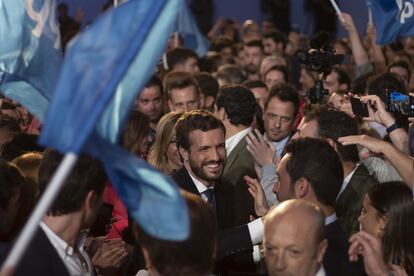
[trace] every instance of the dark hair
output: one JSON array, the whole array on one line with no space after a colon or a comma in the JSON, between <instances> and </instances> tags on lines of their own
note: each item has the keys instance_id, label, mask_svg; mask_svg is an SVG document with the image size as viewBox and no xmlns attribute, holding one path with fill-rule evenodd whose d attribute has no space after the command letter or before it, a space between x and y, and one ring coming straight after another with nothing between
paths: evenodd
<instances>
[{"instance_id":1,"label":"dark hair","mask_svg":"<svg viewBox=\"0 0 414 276\"><path fill-rule=\"evenodd\" d=\"M197 95L199 95L199 86L195 78L189 73L185 72L174 71L169 73L164 77L164 85L167 92L168 99L171 99L171 91L174 89L181 89L192 86L195 88Z\"/></svg>"},{"instance_id":2,"label":"dark hair","mask_svg":"<svg viewBox=\"0 0 414 276\"><path fill-rule=\"evenodd\" d=\"M286 169L291 179L291 183L294 183L302 177L306 179L311 185L319 202L328 206L334 207L335 203L343 182L344 176L342 164L337 152L324 140L306 137L291 141L287 146L285 150L285 154L291 154L291 156L286 163Z\"/></svg>"},{"instance_id":3,"label":"dark hair","mask_svg":"<svg viewBox=\"0 0 414 276\"><path fill-rule=\"evenodd\" d=\"M206 96L210 96L214 98L216 98L219 89L219 85L216 79L210 74L206 72L199 72L193 75L199 86L201 93L205 95Z\"/></svg>"},{"instance_id":4,"label":"dark hair","mask_svg":"<svg viewBox=\"0 0 414 276\"><path fill-rule=\"evenodd\" d=\"M403 83L398 77L397 75L392 73L386 72L387 73L383 73L372 76L368 79L367 87L367 91L369 95L376 95L380 97L380 98L384 100L385 92L386 89L391 90L395 90L403 92L405 92L405 87Z\"/></svg>"},{"instance_id":5,"label":"dark hair","mask_svg":"<svg viewBox=\"0 0 414 276\"><path fill-rule=\"evenodd\" d=\"M399 60L392 63L388 66L388 72L390 72L391 68L395 67L399 67L403 68L407 71L408 75L408 80L407 78L408 83L410 81L411 73L411 68L409 64L404 60Z\"/></svg>"},{"instance_id":6,"label":"dark hair","mask_svg":"<svg viewBox=\"0 0 414 276\"><path fill-rule=\"evenodd\" d=\"M278 71L282 73L284 78L285 82L288 83L288 68L287 70L286 66L280 65L274 65L265 72L263 76L266 77L267 74L272 71Z\"/></svg>"},{"instance_id":7,"label":"dark hair","mask_svg":"<svg viewBox=\"0 0 414 276\"><path fill-rule=\"evenodd\" d=\"M305 112L305 117L307 122L314 120L316 120L318 125L318 133L320 137L327 139L330 138L336 143L338 153L343 161L351 161L355 163L360 162L359 157L358 150L356 145L350 145L344 146L338 142L338 138L340 137L359 134L358 122L354 119L344 112L331 108L325 105L310 105Z\"/></svg>"},{"instance_id":8,"label":"dark hair","mask_svg":"<svg viewBox=\"0 0 414 276\"><path fill-rule=\"evenodd\" d=\"M224 35L220 35L220 36L213 40L213 41L210 48L211 48L212 51L220 52L221 50L226 48L229 47L232 49L233 55L235 51L234 46L234 42L232 38L228 36Z\"/></svg>"},{"instance_id":9,"label":"dark hair","mask_svg":"<svg viewBox=\"0 0 414 276\"><path fill-rule=\"evenodd\" d=\"M177 122L175 127L177 144L178 146L183 148L189 152L191 145L189 137L190 132L195 130L208 131L220 128L225 134L225 128L222 122L210 112L202 110L193 110L195 111L185 112Z\"/></svg>"},{"instance_id":10,"label":"dark hair","mask_svg":"<svg viewBox=\"0 0 414 276\"><path fill-rule=\"evenodd\" d=\"M161 79L156 75L153 75L150 79L145 86L145 88L155 87L153 86L159 87L161 95L163 94L163 87Z\"/></svg>"},{"instance_id":11,"label":"dark hair","mask_svg":"<svg viewBox=\"0 0 414 276\"><path fill-rule=\"evenodd\" d=\"M198 196L182 191L182 195L186 201L188 207L190 224L190 235L187 240L179 242L163 240L153 237L144 232L138 225L137 230L138 238L142 247L148 251L150 260L158 272L164 276L172 276L181 275L185 276L196 275L206 275L212 272L214 261L214 254L216 246L217 232L216 219L212 208Z\"/></svg>"},{"instance_id":12,"label":"dark hair","mask_svg":"<svg viewBox=\"0 0 414 276\"><path fill-rule=\"evenodd\" d=\"M10 200L15 194L18 188L22 187L26 183L22 175L18 169L12 164L0 158L0 183L1 181L0 190L0 209L7 209Z\"/></svg>"},{"instance_id":13,"label":"dark hair","mask_svg":"<svg viewBox=\"0 0 414 276\"><path fill-rule=\"evenodd\" d=\"M231 64L224 64L226 65L222 65L218 68L216 77L217 79L221 79L227 84L240 84L246 79L242 70L239 66Z\"/></svg>"},{"instance_id":14,"label":"dark hair","mask_svg":"<svg viewBox=\"0 0 414 276\"><path fill-rule=\"evenodd\" d=\"M265 101L264 109L266 110L268 106L268 105L272 98L277 98L283 102L289 102L293 103L294 107L294 119L297 115L299 110L299 106L300 102L298 91L292 86L287 84L279 84L274 86L273 86L269 93L269 94Z\"/></svg>"},{"instance_id":15,"label":"dark hair","mask_svg":"<svg viewBox=\"0 0 414 276\"><path fill-rule=\"evenodd\" d=\"M272 39L276 44L278 43L282 43L283 47L283 51L285 49L287 44L288 40L285 34L279 31L270 31L272 32L265 33L263 36L264 39Z\"/></svg>"},{"instance_id":16,"label":"dark hair","mask_svg":"<svg viewBox=\"0 0 414 276\"><path fill-rule=\"evenodd\" d=\"M21 155L28 152L36 151L40 152L44 150L44 147L40 146L37 142L38 138L38 135L31 134L25 133L19 133L14 135L12 139L8 142L4 144L2 149L1 156L4 160L11 161Z\"/></svg>"},{"instance_id":17,"label":"dark hair","mask_svg":"<svg viewBox=\"0 0 414 276\"><path fill-rule=\"evenodd\" d=\"M253 94L247 87L240 85L226 85L222 87L221 86L216 102L217 109L223 108L229 119L232 125L242 125L248 127L252 124L255 115L256 107L256 102L255 98Z\"/></svg>"},{"instance_id":18,"label":"dark hair","mask_svg":"<svg viewBox=\"0 0 414 276\"><path fill-rule=\"evenodd\" d=\"M360 76L355 79L352 85L352 89L354 94L365 95L367 90L367 83L370 77L371 77L375 74L371 72L368 73L366 73Z\"/></svg>"},{"instance_id":19,"label":"dark hair","mask_svg":"<svg viewBox=\"0 0 414 276\"><path fill-rule=\"evenodd\" d=\"M186 62L189 58L193 58L198 59L198 55L192 50L187 48L179 47L178 47L168 51L166 55L169 68L171 70L178 64L182 64Z\"/></svg>"},{"instance_id":20,"label":"dark hair","mask_svg":"<svg viewBox=\"0 0 414 276\"><path fill-rule=\"evenodd\" d=\"M412 237L414 230L414 224L411 222L414 215L413 195L411 190L405 183L396 181L394 182L388 182L373 186L369 189L367 193L372 205L382 216L386 217L386 225L384 230L384 234L382 238L383 256L386 263L398 261L400 266L401 264L410 276L414 271L414 240Z\"/></svg>"},{"instance_id":21,"label":"dark hair","mask_svg":"<svg viewBox=\"0 0 414 276\"><path fill-rule=\"evenodd\" d=\"M63 215L78 211L82 206L89 192L94 191L98 197L102 195L106 178L106 175L100 162L88 156L80 155L74 167L66 179L61 190L55 200L48 213L54 216ZM41 195L46 189L48 184L63 158L63 154L51 149L47 149L44 154L39 170L39 189Z\"/></svg>"},{"instance_id":22,"label":"dark hair","mask_svg":"<svg viewBox=\"0 0 414 276\"><path fill-rule=\"evenodd\" d=\"M257 88L264 88L268 89L267 88L266 84L262 81L258 80L248 80L242 83L242 84L248 88L250 89Z\"/></svg>"},{"instance_id":23,"label":"dark hair","mask_svg":"<svg viewBox=\"0 0 414 276\"><path fill-rule=\"evenodd\" d=\"M338 67L333 67L331 71L337 73L338 79L338 83L341 84L346 84L349 90L350 88L351 90L351 86L352 82L351 79L347 73L347 72L343 70Z\"/></svg>"},{"instance_id":24,"label":"dark hair","mask_svg":"<svg viewBox=\"0 0 414 276\"><path fill-rule=\"evenodd\" d=\"M244 46L247 47L259 47L263 52L263 44L261 39L251 39L244 42Z\"/></svg>"}]
</instances>

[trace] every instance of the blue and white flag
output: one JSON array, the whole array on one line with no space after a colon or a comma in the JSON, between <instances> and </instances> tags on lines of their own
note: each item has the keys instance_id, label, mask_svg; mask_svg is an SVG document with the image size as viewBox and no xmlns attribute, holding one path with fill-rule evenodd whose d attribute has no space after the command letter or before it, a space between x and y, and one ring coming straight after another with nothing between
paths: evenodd
<instances>
[{"instance_id":1,"label":"blue and white flag","mask_svg":"<svg viewBox=\"0 0 414 276\"><path fill-rule=\"evenodd\" d=\"M206 37L201 33L195 20L189 7L188 6L187 1L182 1L180 5L179 13L175 31L179 32L183 38L184 42L184 47L194 50L198 55L198 56L202 57L206 55L209 49L210 45Z\"/></svg>"},{"instance_id":2,"label":"blue and white flag","mask_svg":"<svg viewBox=\"0 0 414 276\"><path fill-rule=\"evenodd\" d=\"M407 36L414 35L414 0L372 0L370 3L370 7L372 11L373 17L377 32L377 44L385 44L390 43L400 36Z\"/></svg>"},{"instance_id":3,"label":"blue and white flag","mask_svg":"<svg viewBox=\"0 0 414 276\"><path fill-rule=\"evenodd\" d=\"M54 0L0 0L0 90L2 94L15 100L22 104L33 114L39 119L43 121L50 100L59 74L62 56L60 48L60 40L59 29L55 14L56 8Z\"/></svg>"},{"instance_id":4,"label":"blue and white flag","mask_svg":"<svg viewBox=\"0 0 414 276\"><path fill-rule=\"evenodd\" d=\"M159 238L173 240L183 240L189 236L189 222L186 204L180 195L177 185L170 179L118 146L122 130L139 91L141 91L155 70L156 65L166 46L169 35L173 32L179 9L182 0L130 0L104 14L87 29L74 38L68 47L60 76L46 118L40 141L41 143L55 148L62 152L82 153L86 152L100 159L103 163L112 183L128 209L130 214L147 233Z\"/></svg>"}]
</instances>

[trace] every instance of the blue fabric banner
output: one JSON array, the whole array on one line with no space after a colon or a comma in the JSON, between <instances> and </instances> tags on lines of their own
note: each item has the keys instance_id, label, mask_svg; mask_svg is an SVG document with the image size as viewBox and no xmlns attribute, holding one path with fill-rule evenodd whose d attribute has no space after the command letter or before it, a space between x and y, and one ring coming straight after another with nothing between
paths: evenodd
<instances>
[{"instance_id":1,"label":"blue fabric banner","mask_svg":"<svg viewBox=\"0 0 414 276\"><path fill-rule=\"evenodd\" d=\"M387 44L392 42L400 36L407 36L414 35L414 0L371 0L369 6L372 10L373 18L377 33L377 44Z\"/></svg>"}]
</instances>

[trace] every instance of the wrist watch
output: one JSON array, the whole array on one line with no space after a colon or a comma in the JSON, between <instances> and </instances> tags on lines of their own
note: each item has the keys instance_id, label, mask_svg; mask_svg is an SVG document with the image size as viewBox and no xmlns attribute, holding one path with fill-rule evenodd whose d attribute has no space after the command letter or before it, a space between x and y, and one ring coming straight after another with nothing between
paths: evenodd
<instances>
[{"instance_id":1,"label":"wrist watch","mask_svg":"<svg viewBox=\"0 0 414 276\"><path fill-rule=\"evenodd\" d=\"M386 132L389 134L395 130L399 128L401 128L401 127L397 121L396 122L387 128L386 127Z\"/></svg>"}]
</instances>

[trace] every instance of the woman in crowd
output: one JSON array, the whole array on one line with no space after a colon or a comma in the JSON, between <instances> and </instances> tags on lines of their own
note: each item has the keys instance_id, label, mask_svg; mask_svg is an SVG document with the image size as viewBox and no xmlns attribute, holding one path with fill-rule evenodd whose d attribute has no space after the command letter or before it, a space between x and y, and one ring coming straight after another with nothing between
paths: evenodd
<instances>
[{"instance_id":1,"label":"woman in crowd","mask_svg":"<svg viewBox=\"0 0 414 276\"><path fill-rule=\"evenodd\" d=\"M390 270L398 275L404 275L404 272L412 276L414 272L414 238L412 234L414 231L414 225L411 220L414 214L413 194L410 188L402 182L390 182L372 187L365 196L363 203L363 208L359 220L361 227L361 232L354 234L350 239L351 245L349 251L351 260L357 260L357 254L363 254L365 269L368 275L392 275L388 274Z\"/></svg>"},{"instance_id":2,"label":"woman in crowd","mask_svg":"<svg viewBox=\"0 0 414 276\"><path fill-rule=\"evenodd\" d=\"M156 133L157 133L155 141L149 152L148 161L150 164L157 168L165 174L169 175L174 171L179 169L182 165L179 155L175 139L175 124L181 116L181 114L176 112L171 112L164 115L160 120L157 127Z\"/></svg>"},{"instance_id":3,"label":"woman in crowd","mask_svg":"<svg viewBox=\"0 0 414 276\"><path fill-rule=\"evenodd\" d=\"M153 141L153 137L151 136L151 132L149 120L147 116L142 113L138 111L133 111L131 114L124 131L122 138L122 144L123 148L136 155L146 160L148 155L149 148Z\"/></svg>"}]
</instances>

